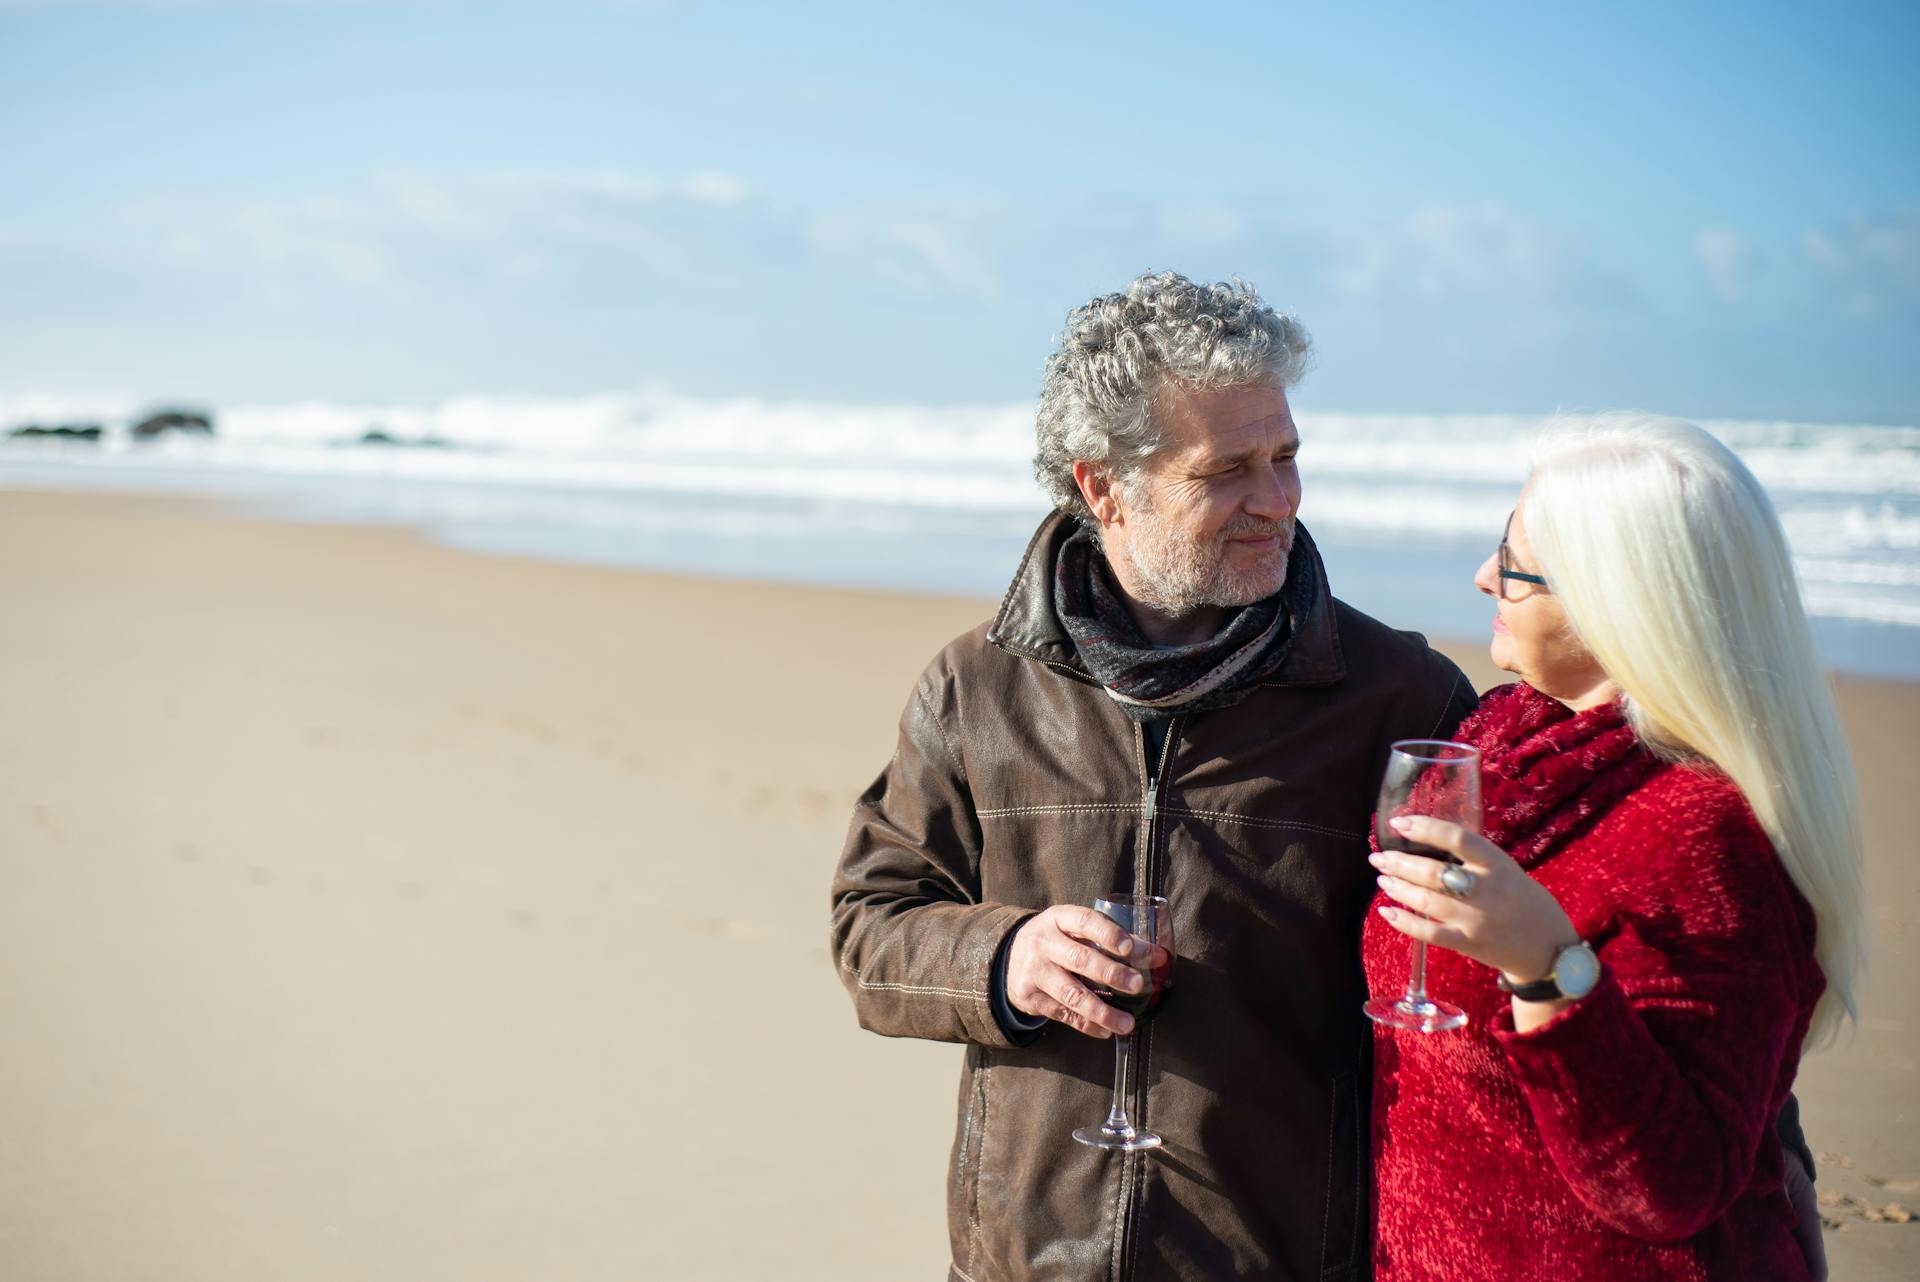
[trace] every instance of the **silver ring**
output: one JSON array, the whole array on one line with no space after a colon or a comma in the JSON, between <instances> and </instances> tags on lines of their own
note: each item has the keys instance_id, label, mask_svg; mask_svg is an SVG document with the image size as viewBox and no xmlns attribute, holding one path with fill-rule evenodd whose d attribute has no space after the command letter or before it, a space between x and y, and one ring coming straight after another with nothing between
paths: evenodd
<instances>
[{"instance_id":1,"label":"silver ring","mask_svg":"<svg viewBox=\"0 0 1920 1282\"><path fill-rule=\"evenodd\" d=\"M1442 888L1449 896L1462 900L1470 899L1477 885L1477 877L1470 871L1458 866L1449 865L1440 871L1439 878Z\"/></svg>"}]
</instances>

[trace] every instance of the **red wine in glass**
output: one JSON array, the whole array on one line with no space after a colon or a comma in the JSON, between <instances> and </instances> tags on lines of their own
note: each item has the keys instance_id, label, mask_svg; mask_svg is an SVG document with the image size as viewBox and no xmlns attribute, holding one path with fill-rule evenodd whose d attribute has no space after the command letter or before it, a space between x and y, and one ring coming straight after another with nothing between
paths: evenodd
<instances>
[{"instance_id":1,"label":"red wine in glass","mask_svg":"<svg viewBox=\"0 0 1920 1282\"><path fill-rule=\"evenodd\" d=\"M1410 854L1435 859L1444 863L1457 865L1461 861L1449 852L1422 843L1414 842L1400 835L1391 828L1387 828L1384 834L1377 838L1382 851Z\"/></svg>"},{"instance_id":2,"label":"red wine in glass","mask_svg":"<svg viewBox=\"0 0 1920 1282\"><path fill-rule=\"evenodd\" d=\"M1133 1016L1137 1021L1149 1018L1160 1010L1170 996L1172 962L1170 953L1166 953L1156 965L1140 971L1147 984L1139 993L1120 992L1101 986L1091 989L1104 1002Z\"/></svg>"},{"instance_id":3,"label":"red wine in glass","mask_svg":"<svg viewBox=\"0 0 1920 1282\"><path fill-rule=\"evenodd\" d=\"M1141 992L1131 994L1095 989L1102 999L1142 1020L1164 1006L1171 982L1174 941L1170 905L1164 897L1117 894L1094 901L1093 909L1121 926L1134 940L1132 957L1154 958L1152 966L1142 972L1148 983ZM1135 1034L1115 1038L1116 1050L1115 1083L1108 1117L1101 1126L1077 1128L1072 1135L1078 1142L1101 1149L1132 1151L1159 1148L1163 1141L1160 1135L1132 1124L1126 1106L1129 1067Z\"/></svg>"},{"instance_id":4,"label":"red wine in glass","mask_svg":"<svg viewBox=\"0 0 1920 1282\"><path fill-rule=\"evenodd\" d=\"M1393 743L1381 785L1375 819L1375 839L1382 850L1417 854L1457 863L1445 853L1407 839L1390 827L1390 819L1408 816L1426 816L1450 821L1476 833L1481 825L1480 756L1470 745L1441 741L1410 740ZM1380 1025L1426 1033L1456 1029L1466 1024L1466 1013L1457 1006L1431 997L1426 990L1426 942L1413 940L1410 976L1405 992L1397 997L1372 997L1363 1005L1364 1014Z\"/></svg>"}]
</instances>

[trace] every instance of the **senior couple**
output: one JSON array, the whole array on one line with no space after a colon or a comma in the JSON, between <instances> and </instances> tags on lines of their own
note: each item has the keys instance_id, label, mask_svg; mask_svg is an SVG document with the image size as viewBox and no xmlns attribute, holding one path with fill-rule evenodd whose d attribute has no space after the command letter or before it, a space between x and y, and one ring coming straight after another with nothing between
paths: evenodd
<instances>
[{"instance_id":1,"label":"senior couple","mask_svg":"<svg viewBox=\"0 0 1920 1282\"><path fill-rule=\"evenodd\" d=\"M1797 1126L1776 1133L1802 1050L1848 1015L1862 948L1860 846L1847 754L1810 643L1780 527L1762 490L1730 451L1690 424L1620 414L1555 425L1476 579L1491 603L1493 661L1518 679L1479 698L1451 661L1337 600L1305 526L1289 391L1304 370L1308 335L1245 288L1156 273L1073 311L1039 396L1037 474L1057 507L1034 535L995 618L945 647L908 698L893 759L859 800L833 887L833 953L866 1028L966 1044L948 1186L952 1278L967 1282L1025 1279L1802 1279L1820 1275L1817 1240L1796 1235ZM1371 815L1390 744L1456 738L1481 750L1485 835L1429 819L1400 832L1459 863L1370 847ZM1170 901L1175 999L1139 1026L1116 1093L1110 1037L1135 1031L1129 1006L1151 949L1090 905L1117 892ZM1362 1001L1406 986L1414 940L1430 942L1430 983L1469 1013L1465 1029L1428 1035L1368 1025ZM1106 1112L1110 1092L1164 1142L1151 1152L1090 1148L1071 1133Z\"/></svg>"}]
</instances>

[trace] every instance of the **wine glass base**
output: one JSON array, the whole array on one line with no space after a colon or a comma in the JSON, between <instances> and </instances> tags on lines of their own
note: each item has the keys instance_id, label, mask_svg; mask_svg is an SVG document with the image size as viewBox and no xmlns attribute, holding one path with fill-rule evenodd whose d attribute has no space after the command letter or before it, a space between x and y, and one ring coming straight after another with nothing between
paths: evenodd
<instances>
[{"instance_id":1,"label":"wine glass base","mask_svg":"<svg viewBox=\"0 0 1920 1282\"><path fill-rule=\"evenodd\" d=\"M1163 1144L1162 1137L1152 1132L1136 1128L1125 1131L1114 1130L1102 1126L1078 1128L1073 1133L1073 1138L1082 1144L1101 1149L1125 1151L1138 1151L1156 1149Z\"/></svg>"},{"instance_id":2,"label":"wine glass base","mask_svg":"<svg viewBox=\"0 0 1920 1282\"><path fill-rule=\"evenodd\" d=\"M1376 998L1365 1002L1363 1009L1368 1018L1376 1023L1395 1028L1426 1033L1454 1030L1467 1024L1467 1014L1458 1007L1431 999L1416 1001L1403 997L1399 998Z\"/></svg>"}]
</instances>

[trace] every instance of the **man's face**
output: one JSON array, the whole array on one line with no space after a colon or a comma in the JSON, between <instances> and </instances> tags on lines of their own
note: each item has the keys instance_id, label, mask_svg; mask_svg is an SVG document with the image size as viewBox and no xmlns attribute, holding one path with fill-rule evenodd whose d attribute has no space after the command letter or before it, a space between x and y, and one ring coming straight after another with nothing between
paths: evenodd
<instances>
[{"instance_id":1,"label":"man's face","mask_svg":"<svg viewBox=\"0 0 1920 1282\"><path fill-rule=\"evenodd\" d=\"M1164 388L1154 396L1153 413L1164 443L1133 483L1115 491L1115 518L1102 524L1104 545L1124 588L1143 604L1175 617L1203 606L1244 606L1276 593L1285 580L1301 486L1296 464L1299 441L1284 391L1271 385L1220 392Z\"/></svg>"}]
</instances>

